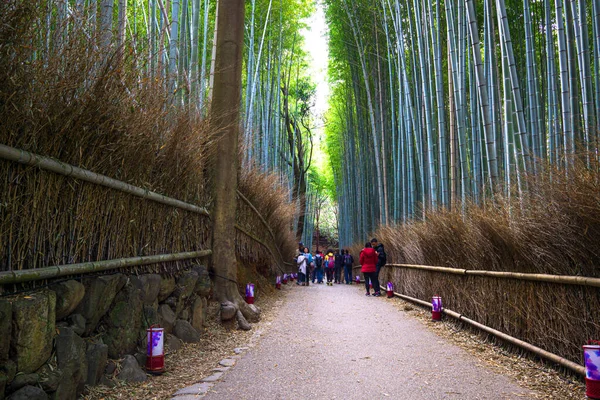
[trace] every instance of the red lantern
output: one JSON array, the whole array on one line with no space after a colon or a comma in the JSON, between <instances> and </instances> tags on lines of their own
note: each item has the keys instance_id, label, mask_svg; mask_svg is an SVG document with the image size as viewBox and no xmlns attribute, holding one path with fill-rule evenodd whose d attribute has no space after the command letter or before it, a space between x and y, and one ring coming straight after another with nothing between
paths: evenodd
<instances>
[{"instance_id":1,"label":"red lantern","mask_svg":"<svg viewBox=\"0 0 600 400\"><path fill-rule=\"evenodd\" d=\"M281 278L282 277L278 276L276 278L276 289L281 290Z\"/></svg>"},{"instance_id":2,"label":"red lantern","mask_svg":"<svg viewBox=\"0 0 600 400\"><path fill-rule=\"evenodd\" d=\"M160 373L164 372L164 329L159 327L156 325L152 325L147 331L147 348L146 371L153 373Z\"/></svg>"},{"instance_id":3,"label":"red lantern","mask_svg":"<svg viewBox=\"0 0 600 400\"><path fill-rule=\"evenodd\" d=\"M288 276L289 275L285 274L284 273L282 282L285 286L287 284L288 280Z\"/></svg>"},{"instance_id":4,"label":"red lantern","mask_svg":"<svg viewBox=\"0 0 600 400\"><path fill-rule=\"evenodd\" d=\"M435 321L439 321L441 320L442 308L442 300L440 296L433 296L432 301L432 320Z\"/></svg>"},{"instance_id":5,"label":"red lantern","mask_svg":"<svg viewBox=\"0 0 600 400\"><path fill-rule=\"evenodd\" d=\"M355 283L356 281L356 284L360 284L360 277L358 274L356 277Z\"/></svg>"}]
</instances>

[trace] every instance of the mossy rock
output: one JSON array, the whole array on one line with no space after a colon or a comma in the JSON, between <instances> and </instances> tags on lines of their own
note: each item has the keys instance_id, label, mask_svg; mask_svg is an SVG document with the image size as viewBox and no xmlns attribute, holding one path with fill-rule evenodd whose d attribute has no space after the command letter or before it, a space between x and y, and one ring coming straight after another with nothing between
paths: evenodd
<instances>
[{"instance_id":1,"label":"mossy rock","mask_svg":"<svg viewBox=\"0 0 600 400\"><path fill-rule=\"evenodd\" d=\"M176 287L176 281L174 277L163 277L165 276L161 277L160 287L158 297L158 302L162 302L168 298L172 294Z\"/></svg>"},{"instance_id":2,"label":"mossy rock","mask_svg":"<svg viewBox=\"0 0 600 400\"><path fill-rule=\"evenodd\" d=\"M89 335L93 332L104 315L108 312L116 295L127 282L127 278L122 274L109 275L86 279L83 281L85 288L85 294L83 299L75 311L86 319L86 323L85 336Z\"/></svg>"},{"instance_id":3,"label":"mossy rock","mask_svg":"<svg viewBox=\"0 0 600 400\"><path fill-rule=\"evenodd\" d=\"M4 394L6 390L6 386L8 385L8 378L5 374L0 372L0 400L2 400L6 397L5 396Z\"/></svg>"},{"instance_id":4,"label":"mossy rock","mask_svg":"<svg viewBox=\"0 0 600 400\"><path fill-rule=\"evenodd\" d=\"M204 308L206 300L200 297L196 297L191 308L191 324L197 331L202 332L204 324L205 312Z\"/></svg>"},{"instance_id":5,"label":"mossy rock","mask_svg":"<svg viewBox=\"0 0 600 400\"><path fill-rule=\"evenodd\" d=\"M152 305L157 299L160 292L161 286L161 276L157 274L144 274L137 277L131 277L131 281L133 285L141 291L142 300L144 305Z\"/></svg>"},{"instance_id":6,"label":"mossy rock","mask_svg":"<svg viewBox=\"0 0 600 400\"><path fill-rule=\"evenodd\" d=\"M193 271L187 271L180 276L177 280L177 287L172 295L176 297L181 301L183 299L187 299L191 297L194 292L199 277L197 272Z\"/></svg>"},{"instance_id":7,"label":"mossy rock","mask_svg":"<svg viewBox=\"0 0 600 400\"><path fill-rule=\"evenodd\" d=\"M198 296L203 297L207 297L210 295L212 287L212 282L209 275L209 272L206 266L202 265L193 265L192 270L198 274L198 279L194 291Z\"/></svg>"},{"instance_id":8,"label":"mossy rock","mask_svg":"<svg viewBox=\"0 0 600 400\"><path fill-rule=\"evenodd\" d=\"M11 358L17 363L17 372L32 373L42 366L50 357L52 349L52 342L55 332L55 314L56 296L53 291L44 290L33 294L16 298L12 302L12 335L10 347Z\"/></svg>"},{"instance_id":9,"label":"mossy rock","mask_svg":"<svg viewBox=\"0 0 600 400\"><path fill-rule=\"evenodd\" d=\"M56 356L58 368L61 374L61 379L54 395L55 399L74 399L83 392L87 377L86 342L69 328L61 328L59 334L56 339Z\"/></svg>"},{"instance_id":10,"label":"mossy rock","mask_svg":"<svg viewBox=\"0 0 600 400\"><path fill-rule=\"evenodd\" d=\"M85 292L85 288L83 284L74 280L71 280L59 283L51 286L50 289L56 293L56 319L61 320L70 315L77 307L83 299Z\"/></svg>"},{"instance_id":11,"label":"mossy rock","mask_svg":"<svg viewBox=\"0 0 600 400\"><path fill-rule=\"evenodd\" d=\"M165 304L161 304L158 309L158 317L160 326L165 329L165 334L172 333L176 319L176 316L171 307Z\"/></svg>"},{"instance_id":12,"label":"mossy rock","mask_svg":"<svg viewBox=\"0 0 600 400\"><path fill-rule=\"evenodd\" d=\"M0 338L3 338L0 341L0 365L9 358L10 345L11 341L12 321L12 306L10 302L5 300L0 300Z\"/></svg>"},{"instance_id":13,"label":"mossy rock","mask_svg":"<svg viewBox=\"0 0 600 400\"><path fill-rule=\"evenodd\" d=\"M132 353L135 349L141 333L143 310L143 306L141 296L141 291L132 285L128 284L116 295L113 307L104 319L103 325L107 329L103 340L108 347L108 356L115 359L120 358L124 355Z\"/></svg>"},{"instance_id":14,"label":"mossy rock","mask_svg":"<svg viewBox=\"0 0 600 400\"><path fill-rule=\"evenodd\" d=\"M14 379L16 375L17 371L16 364L13 360L7 360L1 363L0 366L0 374L2 374L7 377L7 384L10 384Z\"/></svg>"}]
</instances>

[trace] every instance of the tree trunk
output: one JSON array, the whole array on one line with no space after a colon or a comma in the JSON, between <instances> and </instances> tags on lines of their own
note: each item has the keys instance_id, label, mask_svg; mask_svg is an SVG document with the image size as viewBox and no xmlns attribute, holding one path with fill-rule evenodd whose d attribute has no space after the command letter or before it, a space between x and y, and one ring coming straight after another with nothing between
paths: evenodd
<instances>
[{"instance_id":1,"label":"tree trunk","mask_svg":"<svg viewBox=\"0 0 600 400\"><path fill-rule=\"evenodd\" d=\"M256 307L246 304L239 293L237 285L237 265L235 253L235 234L236 198L238 163L238 139L240 128L240 108L242 76L242 56L244 25L244 0L219 0L218 32L217 37L213 95L211 107L212 120L218 136L218 147L213 178L214 192L213 227L213 254L212 258L214 277L214 296L222 305L222 319L230 319L236 315L241 329L250 329L246 319L257 320L260 312ZM225 310L233 306L237 311L226 316Z\"/></svg>"}]
</instances>

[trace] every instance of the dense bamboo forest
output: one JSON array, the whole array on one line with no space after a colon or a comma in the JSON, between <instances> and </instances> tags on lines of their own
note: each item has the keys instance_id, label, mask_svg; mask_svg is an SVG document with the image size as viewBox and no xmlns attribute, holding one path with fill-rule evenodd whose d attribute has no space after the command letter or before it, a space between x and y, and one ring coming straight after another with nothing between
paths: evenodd
<instances>
[{"instance_id":1,"label":"dense bamboo forest","mask_svg":"<svg viewBox=\"0 0 600 400\"><path fill-rule=\"evenodd\" d=\"M372 1L324 0L330 33L330 78L332 85L327 131L328 150L335 177L340 216L340 242L346 244L354 243L379 225L422 220L427 212L445 209L461 211L470 204L485 204L499 195L517 199L528 191L528 182L552 166L567 176L578 160L589 167L597 157L600 122L600 3L593 0L468 0L461 2L444 1L382 0Z\"/></svg>"},{"instance_id":2,"label":"dense bamboo forest","mask_svg":"<svg viewBox=\"0 0 600 400\"><path fill-rule=\"evenodd\" d=\"M298 209L293 226L297 239L311 245L321 217L337 229L341 245L349 245L378 226L423 219L428 210L463 210L470 204L484 204L500 195L515 199L527 192L529 179L550 166L560 168L566 177L579 159L589 166L596 160L600 120L600 5L594 0L486 0L461 2L397 0L358 1L338 0L246 0L242 101L242 168L276 173ZM187 109L202 119L208 118L213 85L218 0L45 0L37 24L39 31L32 44L37 61L52 57L77 41L86 43L86 57L98 53L114 61L128 58L138 74L138 87L155 81L169 96L170 108ZM329 79L331 90L325 124L326 144L319 143L314 107L316 84L308 72L310 63L303 35L309 17L321 6L325 11L329 33ZM325 147L333 175L315 166L314 155ZM332 213L329 200L338 202Z\"/></svg>"},{"instance_id":3,"label":"dense bamboo forest","mask_svg":"<svg viewBox=\"0 0 600 400\"><path fill-rule=\"evenodd\" d=\"M123 63L124 68L134 68L138 73L137 86L152 84L169 93L171 109L187 109L202 120L209 117L215 69L218 0L48 0L39 2L38 36L31 39L30 46L36 49L33 57L37 60L50 59L78 47L83 48L91 63L97 62L99 67L90 69L91 73L99 73L104 59L114 63L125 58L132 62ZM310 176L317 177L314 171L309 173L314 144L312 133L314 124L311 111L314 94L314 85L306 71L307 58L302 30L306 28L306 19L314 12L315 4L309 0L248 0L246 4L243 65L242 114L242 165L247 170L254 167L265 173L278 173L280 185L289 188L290 201L297 203L297 214L294 226L298 238L311 243L317 200L316 190L311 189Z\"/></svg>"}]
</instances>

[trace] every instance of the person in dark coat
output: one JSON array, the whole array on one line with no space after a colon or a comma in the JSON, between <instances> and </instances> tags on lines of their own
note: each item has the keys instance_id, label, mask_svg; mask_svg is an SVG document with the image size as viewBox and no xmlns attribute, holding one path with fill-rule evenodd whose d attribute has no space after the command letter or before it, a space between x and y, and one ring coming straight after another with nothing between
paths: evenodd
<instances>
[{"instance_id":1,"label":"person in dark coat","mask_svg":"<svg viewBox=\"0 0 600 400\"><path fill-rule=\"evenodd\" d=\"M345 283L347 284L351 284L352 282L352 269L354 261L352 255L350 255L348 250L346 249L343 256L344 272Z\"/></svg>"},{"instance_id":2,"label":"person in dark coat","mask_svg":"<svg viewBox=\"0 0 600 400\"><path fill-rule=\"evenodd\" d=\"M377 262L376 269L377 278L379 278L379 274L382 267L386 265L387 261L387 256L384 249L384 245L378 242L377 238L372 238L371 241L371 245L372 247L376 252L378 256Z\"/></svg>"},{"instance_id":3,"label":"person in dark coat","mask_svg":"<svg viewBox=\"0 0 600 400\"><path fill-rule=\"evenodd\" d=\"M381 296L379 282L376 271L378 256L376 251L372 247L370 242L367 242L364 249L360 253L359 259L361 266L361 271L364 276L366 291L366 296L370 296L370 283L372 283L374 291L373 296Z\"/></svg>"},{"instance_id":4,"label":"person in dark coat","mask_svg":"<svg viewBox=\"0 0 600 400\"><path fill-rule=\"evenodd\" d=\"M340 253L339 249L338 249L335 254L335 269L334 273L335 275L335 283L340 285L341 281L341 274L343 267L343 257Z\"/></svg>"},{"instance_id":5,"label":"person in dark coat","mask_svg":"<svg viewBox=\"0 0 600 400\"><path fill-rule=\"evenodd\" d=\"M314 258L315 266L312 277L312 281L314 284L316 279L318 284L322 284L323 282L323 278L324 272L323 267L324 261L324 257L322 252L317 252Z\"/></svg>"}]
</instances>

